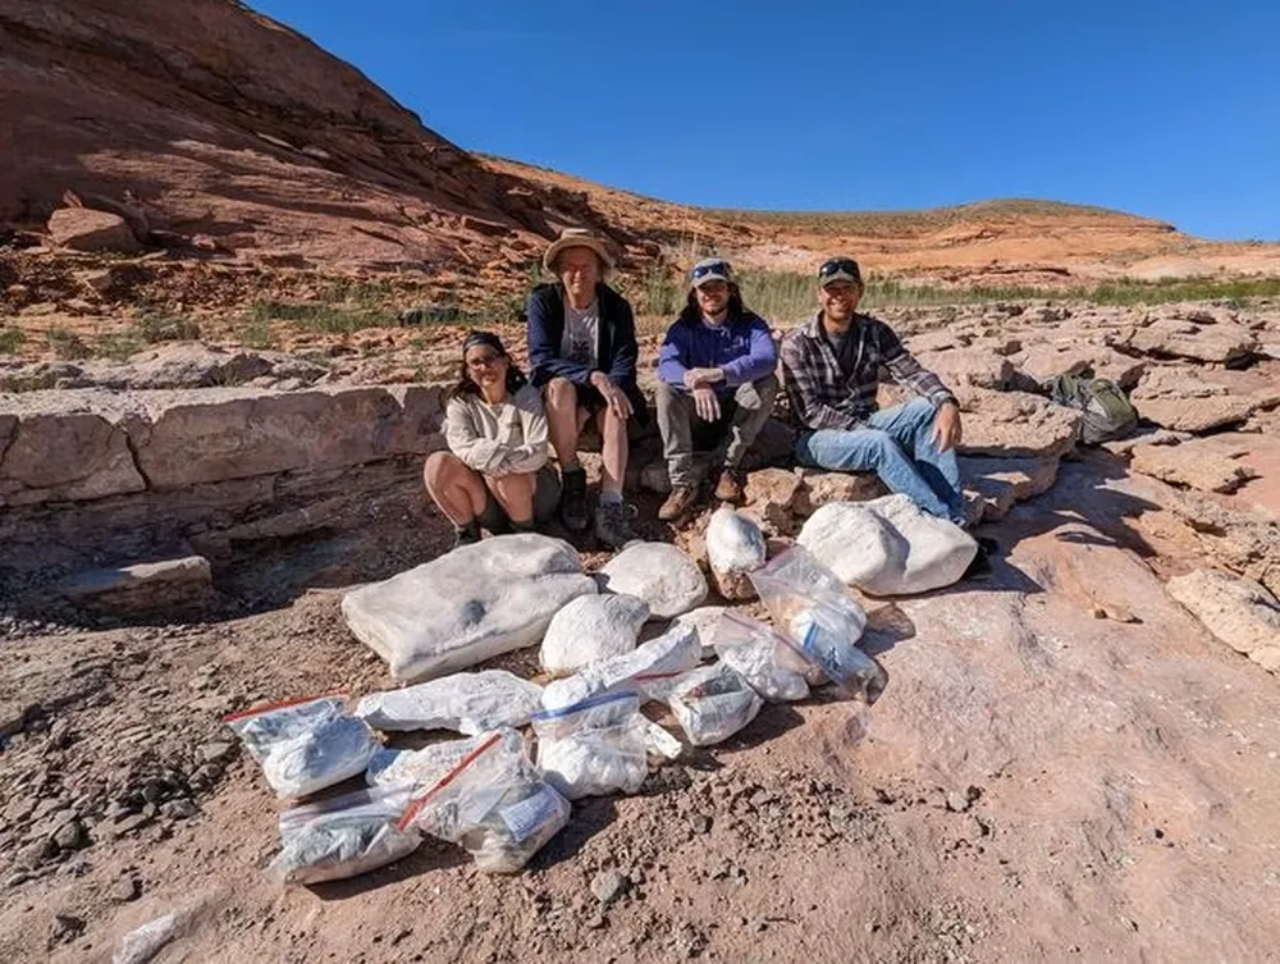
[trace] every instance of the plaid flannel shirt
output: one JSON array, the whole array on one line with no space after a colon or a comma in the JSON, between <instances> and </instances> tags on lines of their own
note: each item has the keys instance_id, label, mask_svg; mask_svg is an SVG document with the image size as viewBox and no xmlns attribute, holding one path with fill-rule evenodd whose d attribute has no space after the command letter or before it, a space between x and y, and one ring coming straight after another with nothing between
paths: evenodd
<instances>
[{"instance_id":1,"label":"plaid flannel shirt","mask_svg":"<svg viewBox=\"0 0 1280 964\"><path fill-rule=\"evenodd\" d=\"M858 340L857 362L851 375L846 376L840 367L835 351L821 330L821 313L786 334L781 345L782 366L791 409L801 426L811 430L856 428L878 408L876 398L880 367L884 366L896 382L906 385L938 406L955 398L938 377L926 369L905 349L892 329L882 321L865 315L856 315L848 336Z\"/></svg>"}]
</instances>

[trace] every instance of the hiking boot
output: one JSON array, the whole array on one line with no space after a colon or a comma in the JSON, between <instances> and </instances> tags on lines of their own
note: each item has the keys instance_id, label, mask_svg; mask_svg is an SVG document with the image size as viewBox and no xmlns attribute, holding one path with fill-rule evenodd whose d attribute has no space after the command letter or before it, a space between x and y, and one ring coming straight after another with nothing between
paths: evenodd
<instances>
[{"instance_id":1,"label":"hiking boot","mask_svg":"<svg viewBox=\"0 0 1280 964\"><path fill-rule=\"evenodd\" d=\"M479 525L477 521L473 521L464 526L455 526L454 538L454 542L451 549L459 548L463 546L475 544L481 542L481 533Z\"/></svg>"},{"instance_id":2,"label":"hiking boot","mask_svg":"<svg viewBox=\"0 0 1280 964\"><path fill-rule=\"evenodd\" d=\"M980 542L975 556L961 577L962 581L986 581L994 577L994 570L990 560L990 556L986 548Z\"/></svg>"},{"instance_id":3,"label":"hiking boot","mask_svg":"<svg viewBox=\"0 0 1280 964\"><path fill-rule=\"evenodd\" d=\"M585 531L590 521L587 505L587 482L585 470L580 467L562 470L562 488L559 509L561 519L568 530L575 533Z\"/></svg>"},{"instance_id":4,"label":"hiking boot","mask_svg":"<svg viewBox=\"0 0 1280 964\"><path fill-rule=\"evenodd\" d=\"M690 511L696 502L697 492L696 487L689 485L676 485L659 509L657 516L660 521L673 522L682 518Z\"/></svg>"},{"instance_id":5,"label":"hiking boot","mask_svg":"<svg viewBox=\"0 0 1280 964\"><path fill-rule=\"evenodd\" d=\"M629 525L625 506L622 502L600 503L596 509L594 517L594 532L598 540L615 550L621 549L625 544L638 538Z\"/></svg>"},{"instance_id":6,"label":"hiking boot","mask_svg":"<svg viewBox=\"0 0 1280 964\"><path fill-rule=\"evenodd\" d=\"M746 481L746 475L739 467L726 467L721 472L713 495L719 501L736 504L740 503L744 498L744 492Z\"/></svg>"}]
</instances>

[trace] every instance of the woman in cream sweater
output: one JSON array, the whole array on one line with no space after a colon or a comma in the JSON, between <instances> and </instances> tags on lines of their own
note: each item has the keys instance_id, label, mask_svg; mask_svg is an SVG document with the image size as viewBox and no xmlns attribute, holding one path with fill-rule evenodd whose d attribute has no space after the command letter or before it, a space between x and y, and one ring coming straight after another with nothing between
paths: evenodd
<instances>
[{"instance_id":1,"label":"woman in cream sweater","mask_svg":"<svg viewBox=\"0 0 1280 964\"><path fill-rule=\"evenodd\" d=\"M432 453L425 462L424 479L431 498L455 526L456 546L478 542L482 528L494 533L530 531L553 515L559 500L559 483L555 471L548 466L548 428L539 391L528 383L523 373L515 366L498 336L489 332L471 332L464 341L461 379L450 393L446 408L446 439L449 450Z\"/></svg>"}]
</instances>

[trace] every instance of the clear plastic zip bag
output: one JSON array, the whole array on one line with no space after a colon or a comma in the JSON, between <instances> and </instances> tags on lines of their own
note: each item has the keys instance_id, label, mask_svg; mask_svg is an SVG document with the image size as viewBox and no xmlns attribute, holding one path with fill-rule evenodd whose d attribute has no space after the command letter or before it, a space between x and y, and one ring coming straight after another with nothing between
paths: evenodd
<instances>
[{"instance_id":1,"label":"clear plastic zip bag","mask_svg":"<svg viewBox=\"0 0 1280 964\"><path fill-rule=\"evenodd\" d=\"M281 813L278 819L282 848L267 870L282 885L303 885L351 877L385 866L413 852L421 843L421 834L415 829L400 830L396 825L410 797L409 787L376 787L355 791L320 803L292 808Z\"/></svg>"},{"instance_id":2,"label":"clear plastic zip bag","mask_svg":"<svg viewBox=\"0 0 1280 964\"><path fill-rule=\"evenodd\" d=\"M237 735L260 766L267 781L280 798L294 798L306 796L362 773L380 744L366 723L346 713L344 694L333 694L258 707L225 717L224 721Z\"/></svg>"},{"instance_id":3,"label":"clear plastic zip bag","mask_svg":"<svg viewBox=\"0 0 1280 964\"><path fill-rule=\"evenodd\" d=\"M397 825L402 831L414 827L430 835L458 844L473 855L477 867L484 872L513 873L520 870L569 820L570 803L544 780L527 756L519 733L508 728L485 735L477 746L435 784L414 795Z\"/></svg>"},{"instance_id":4,"label":"clear plastic zip bag","mask_svg":"<svg viewBox=\"0 0 1280 964\"><path fill-rule=\"evenodd\" d=\"M619 792L630 794L638 791L648 773L646 748L648 721L639 711L640 701L635 692L622 692L597 697L564 708L542 711L533 715L532 726L538 739L537 767L553 787L570 800Z\"/></svg>"}]
</instances>

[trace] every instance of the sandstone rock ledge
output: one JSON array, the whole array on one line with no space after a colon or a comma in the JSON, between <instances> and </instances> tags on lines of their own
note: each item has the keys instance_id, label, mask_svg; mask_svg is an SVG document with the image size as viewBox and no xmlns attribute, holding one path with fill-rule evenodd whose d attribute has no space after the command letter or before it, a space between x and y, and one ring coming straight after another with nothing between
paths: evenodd
<instances>
[{"instance_id":1,"label":"sandstone rock ledge","mask_svg":"<svg viewBox=\"0 0 1280 964\"><path fill-rule=\"evenodd\" d=\"M232 541L285 537L320 528L340 529L353 524L352 511L373 495L420 484L421 456L442 445L443 390L435 386L404 385L384 387L335 387L286 392L239 388L113 392L101 390L40 391L0 396L0 576L53 568L131 561L163 551L197 551L215 558L226 555Z\"/></svg>"}]
</instances>

